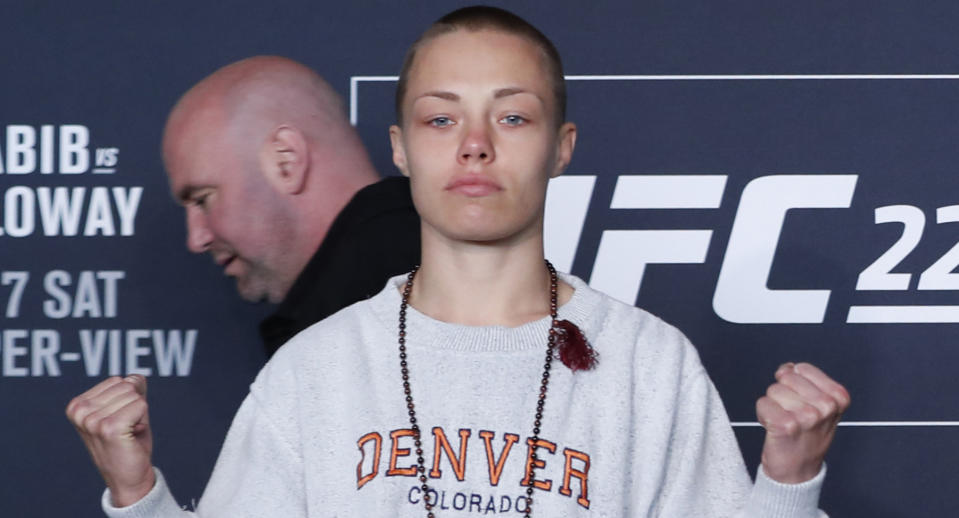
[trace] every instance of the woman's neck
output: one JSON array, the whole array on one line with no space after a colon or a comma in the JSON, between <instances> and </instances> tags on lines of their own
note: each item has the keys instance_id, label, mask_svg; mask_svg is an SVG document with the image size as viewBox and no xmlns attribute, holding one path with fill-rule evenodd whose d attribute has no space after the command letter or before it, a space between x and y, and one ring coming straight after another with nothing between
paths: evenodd
<instances>
[{"instance_id":1,"label":"woman's neck","mask_svg":"<svg viewBox=\"0 0 959 518\"><path fill-rule=\"evenodd\" d=\"M441 321L472 326L497 325L515 327L549 315L549 274L543 259L542 241L516 246L502 247L488 244L458 243L452 246L430 242L424 238L422 265L416 276L409 303L422 313ZM558 304L562 305L572 297L573 288L560 280L557 294Z\"/></svg>"}]
</instances>

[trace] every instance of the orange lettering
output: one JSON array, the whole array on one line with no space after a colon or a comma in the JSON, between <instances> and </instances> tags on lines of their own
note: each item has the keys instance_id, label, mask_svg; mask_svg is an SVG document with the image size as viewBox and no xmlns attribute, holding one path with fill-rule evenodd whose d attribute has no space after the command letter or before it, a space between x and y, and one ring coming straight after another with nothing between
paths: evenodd
<instances>
[{"instance_id":1,"label":"orange lettering","mask_svg":"<svg viewBox=\"0 0 959 518\"><path fill-rule=\"evenodd\" d=\"M435 438L434 445L434 453L433 466L429 476L432 478L439 478L442 473L439 466L441 451L445 451L454 470L457 480L463 481L465 477L465 470L467 441L471 432L467 429L459 429L460 440L459 459L455 456L444 432L441 427L434 427L432 431Z\"/></svg>"},{"instance_id":2,"label":"orange lettering","mask_svg":"<svg viewBox=\"0 0 959 518\"><path fill-rule=\"evenodd\" d=\"M378 474L378 467L380 459L382 437L376 432L370 432L359 439L357 443L358 447L361 452L361 458L357 468L357 489L359 489ZM372 471L366 475L362 475L362 467L365 456L364 444L371 440L375 441L374 448L374 457L372 467Z\"/></svg>"},{"instance_id":3,"label":"orange lettering","mask_svg":"<svg viewBox=\"0 0 959 518\"><path fill-rule=\"evenodd\" d=\"M565 458L564 479L563 485L558 492L566 496L571 496L572 492L570 487L571 477L575 477L579 479L581 484L581 493L577 500L580 505L588 509L590 504L587 495L588 491L587 486L588 472L590 464L590 456L584 453L566 448L564 451ZM572 468L572 461L574 458L584 462L585 466L582 471L576 470Z\"/></svg>"},{"instance_id":4,"label":"orange lettering","mask_svg":"<svg viewBox=\"0 0 959 518\"><path fill-rule=\"evenodd\" d=\"M534 462L532 458L534 447L534 443L532 438L528 438L527 441L528 448L526 474L525 478L520 484L524 486L529 486L533 468L541 468L545 467L545 460L539 458ZM543 439L540 439L535 442L535 447L548 449L551 453L555 453L556 445ZM540 480L538 479L534 481L534 487L546 491L551 490L551 480Z\"/></svg>"},{"instance_id":5,"label":"orange lettering","mask_svg":"<svg viewBox=\"0 0 959 518\"><path fill-rule=\"evenodd\" d=\"M398 442L399 438L413 436L415 432L411 429L401 429L390 432L392 444L389 468L386 474L388 476L415 476L417 469L416 464L407 468L396 468L397 458L410 455L410 449L406 448L398 448Z\"/></svg>"},{"instance_id":6,"label":"orange lettering","mask_svg":"<svg viewBox=\"0 0 959 518\"><path fill-rule=\"evenodd\" d=\"M498 461L495 460L492 449L491 443L491 439L495 436L495 432L483 430L478 434L484 439L489 470L490 482L492 486L497 486L506 460L513 444L517 442L519 438L518 435L507 433L504 436L505 444Z\"/></svg>"}]
</instances>

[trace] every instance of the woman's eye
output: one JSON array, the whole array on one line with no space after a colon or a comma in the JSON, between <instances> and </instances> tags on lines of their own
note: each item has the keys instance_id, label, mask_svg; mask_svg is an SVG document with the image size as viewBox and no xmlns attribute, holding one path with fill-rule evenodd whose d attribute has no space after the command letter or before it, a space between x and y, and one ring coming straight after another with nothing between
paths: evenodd
<instances>
[{"instance_id":1,"label":"woman's eye","mask_svg":"<svg viewBox=\"0 0 959 518\"><path fill-rule=\"evenodd\" d=\"M435 127L446 127L451 125L454 123L449 117L441 116L440 117L436 117L429 120L429 124Z\"/></svg>"},{"instance_id":2,"label":"woman's eye","mask_svg":"<svg viewBox=\"0 0 959 518\"><path fill-rule=\"evenodd\" d=\"M517 126L522 124L526 122L526 119L524 117L517 115L508 115L499 120L500 122L511 126Z\"/></svg>"}]
</instances>

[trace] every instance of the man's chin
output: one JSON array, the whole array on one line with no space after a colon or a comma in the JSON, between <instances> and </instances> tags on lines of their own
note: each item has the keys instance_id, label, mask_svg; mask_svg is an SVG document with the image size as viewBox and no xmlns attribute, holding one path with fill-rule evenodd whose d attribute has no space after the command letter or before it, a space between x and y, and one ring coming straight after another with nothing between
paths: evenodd
<instances>
[{"instance_id":1,"label":"man's chin","mask_svg":"<svg viewBox=\"0 0 959 518\"><path fill-rule=\"evenodd\" d=\"M239 296L244 300L251 303L270 302L267 290L261 287L247 281L241 278L237 278L236 284Z\"/></svg>"}]
</instances>

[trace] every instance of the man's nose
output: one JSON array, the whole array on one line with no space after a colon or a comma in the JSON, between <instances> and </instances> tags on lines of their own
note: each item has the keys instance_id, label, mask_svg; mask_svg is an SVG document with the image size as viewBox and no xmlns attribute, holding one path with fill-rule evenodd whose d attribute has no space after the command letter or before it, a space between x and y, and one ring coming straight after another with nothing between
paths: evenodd
<instances>
[{"instance_id":1,"label":"man's nose","mask_svg":"<svg viewBox=\"0 0 959 518\"><path fill-rule=\"evenodd\" d=\"M467 163L472 161L489 162L495 159L495 153L488 129L484 124L477 124L467 130L459 149L458 158L461 163Z\"/></svg>"},{"instance_id":2,"label":"man's nose","mask_svg":"<svg viewBox=\"0 0 959 518\"><path fill-rule=\"evenodd\" d=\"M187 247L191 252L198 253L203 253L208 251L213 239L213 234L210 229L205 215L199 207L188 207L186 210L187 234Z\"/></svg>"}]
</instances>

